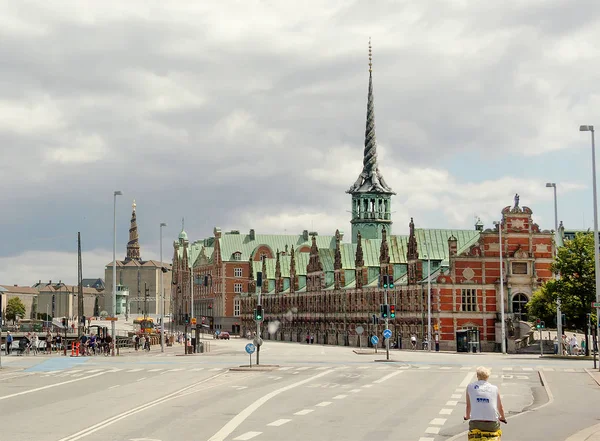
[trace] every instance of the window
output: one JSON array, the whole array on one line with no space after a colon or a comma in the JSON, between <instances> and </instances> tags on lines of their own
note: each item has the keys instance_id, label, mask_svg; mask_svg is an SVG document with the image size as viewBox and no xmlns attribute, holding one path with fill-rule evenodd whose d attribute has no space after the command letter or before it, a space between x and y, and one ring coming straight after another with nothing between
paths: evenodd
<instances>
[{"instance_id":1,"label":"window","mask_svg":"<svg viewBox=\"0 0 600 441\"><path fill-rule=\"evenodd\" d=\"M240 283L235 283L234 286L234 293L242 293L242 286L244 286Z\"/></svg>"},{"instance_id":2,"label":"window","mask_svg":"<svg viewBox=\"0 0 600 441\"><path fill-rule=\"evenodd\" d=\"M467 312L477 311L477 304L476 289L462 289L462 311Z\"/></svg>"},{"instance_id":3,"label":"window","mask_svg":"<svg viewBox=\"0 0 600 441\"><path fill-rule=\"evenodd\" d=\"M237 277L242 277L242 268L234 268L234 276Z\"/></svg>"},{"instance_id":4,"label":"window","mask_svg":"<svg viewBox=\"0 0 600 441\"><path fill-rule=\"evenodd\" d=\"M232 258L233 256L233 260L239 260L237 261L241 260L241 253L239 252L235 252L234 254L233 252Z\"/></svg>"},{"instance_id":5,"label":"window","mask_svg":"<svg viewBox=\"0 0 600 441\"><path fill-rule=\"evenodd\" d=\"M265 253L261 253L260 260L263 261L267 258L267 254Z\"/></svg>"},{"instance_id":6,"label":"window","mask_svg":"<svg viewBox=\"0 0 600 441\"><path fill-rule=\"evenodd\" d=\"M512 306L513 312L520 320L527 320L526 309L525 307L529 300L525 294L521 293L518 293L513 296L512 302Z\"/></svg>"},{"instance_id":7,"label":"window","mask_svg":"<svg viewBox=\"0 0 600 441\"><path fill-rule=\"evenodd\" d=\"M240 311L241 303L240 299L234 299L234 316L240 316Z\"/></svg>"},{"instance_id":8,"label":"window","mask_svg":"<svg viewBox=\"0 0 600 441\"><path fill-rule=\"evenodd\" d=\"M518 275L527 275L528 273L528 266L527 262L513 262L512 265L512 273Z\"/></svg>"}]
</instances>

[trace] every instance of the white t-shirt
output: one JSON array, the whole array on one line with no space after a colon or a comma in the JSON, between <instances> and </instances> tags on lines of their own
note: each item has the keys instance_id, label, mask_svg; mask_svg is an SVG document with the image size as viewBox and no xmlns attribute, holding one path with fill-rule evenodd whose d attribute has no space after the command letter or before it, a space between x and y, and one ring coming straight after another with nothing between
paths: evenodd
<instances>
[{"instance_id":1,"label":"white t-shirt","mask_svg":"<svg viewBox=\"0 0 600 441\"><path fill-rule=\"evenodd\" d=\"M497 407L498 397L498 388L486 381L480 380L468 385L467 390L470 399L471 407L471 420L488 421L496 421L499 415Z\"/></svg>"}]
</instances>

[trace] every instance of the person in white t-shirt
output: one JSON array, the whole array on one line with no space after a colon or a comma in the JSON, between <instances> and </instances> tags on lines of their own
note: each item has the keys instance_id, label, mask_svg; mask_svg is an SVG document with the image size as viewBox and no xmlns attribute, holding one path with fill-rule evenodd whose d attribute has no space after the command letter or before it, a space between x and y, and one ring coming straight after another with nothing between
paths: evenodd
<instances>
[{"instance_id":1,"label":"person in white t-shirt","mask_svg":"<svg viewBox=\"0 0 600 441\"><path fill-rule=\"evenodd\" d=\"M467 386L466 401L466 411L464 419L469 420L469 429L472 430L476 429L487 432L494 432L499 430L500 426L499 422L506 423L504 412L498 387L488 382L490 374L490 369L483 367L478 367L476 371L477 377L477 381L472 383Z\"/></svg>"}]
</instances>

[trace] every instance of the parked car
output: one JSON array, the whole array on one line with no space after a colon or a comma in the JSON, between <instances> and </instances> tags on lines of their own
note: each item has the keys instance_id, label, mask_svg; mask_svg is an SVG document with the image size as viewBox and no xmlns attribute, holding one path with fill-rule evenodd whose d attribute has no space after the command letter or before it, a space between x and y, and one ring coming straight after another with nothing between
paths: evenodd
<instances>
[{"instance_id":1,"label":"parked car","mask_svg":"<svg viewBox=\"0 0 600 441\"><path fill-rule=\"evenodd\" d=\"M230 334L228 332L224 331L223 331L219 334L218 338L220 339L224 339L229 340L230 338Z\"/></svg>"}]
</instances>

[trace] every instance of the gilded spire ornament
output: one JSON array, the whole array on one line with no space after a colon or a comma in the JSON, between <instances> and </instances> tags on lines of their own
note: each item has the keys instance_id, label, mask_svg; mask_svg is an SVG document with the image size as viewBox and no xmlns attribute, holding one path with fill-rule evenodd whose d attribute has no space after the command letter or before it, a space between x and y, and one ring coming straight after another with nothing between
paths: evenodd
<instances>
[{"instance_id":1,"label":"gilded spire ornament","mask_svg":"<svg viewBox=\"0 0 600 441\"><path fill-rule=\"evenodd\" d=\"M135 261L141 261L140 249L137 224L136 211L136 203L134 198L132 205L132 214L130 223L129 236L129 240L127 246L127 255L125 260L126 262L134 260Z\"/></svg>"}]
</instances>

